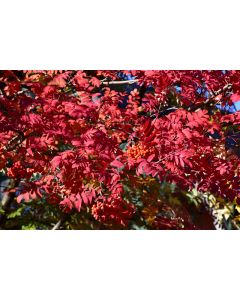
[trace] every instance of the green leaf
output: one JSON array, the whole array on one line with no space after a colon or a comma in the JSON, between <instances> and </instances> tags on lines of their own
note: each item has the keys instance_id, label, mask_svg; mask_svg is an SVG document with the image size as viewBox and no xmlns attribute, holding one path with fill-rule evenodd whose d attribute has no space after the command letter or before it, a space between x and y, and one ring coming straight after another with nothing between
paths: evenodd
<instances>
[{"instance_id":1,"label":"green leaf","mask_svg":"<svg viewBox=\"0 0 240 300\"><path fill-rule=\"evenodd\" d=\"M22 230L36 230L36 225L34 224L27 224L29 225L24 225L22 226Z\"/></svg>"},{"instance_id":2,"label":"green leaf","mask_svg":"<svg viewBox=\"0 0 240 300\"><path fill-rule=\"evenodd\" d=\"M127 146L127 142L120 144L120 146L119 146L121 150L125 151Z\"/></svg>"},{"instance_id":3,"label":"green leaf","mask_svg":"<svg viewBox=\"0 0 240 300\"><path fill-rule=\"evenodd\" d=\"M16 210L8 214L7 218L10 219L11 219L21 216L22 212L24 208L25 207L21 207Z\"/></svg>"},{"instance_id":4,"label":"green leaf","mask_svg":"<svg viewBox=\"0 0 240 300\"><path fill-rule=\"evenodd\" d=\"M1 207L0 210L0 214L5 214L5 212Z\"/></svg>"}]
</instances>

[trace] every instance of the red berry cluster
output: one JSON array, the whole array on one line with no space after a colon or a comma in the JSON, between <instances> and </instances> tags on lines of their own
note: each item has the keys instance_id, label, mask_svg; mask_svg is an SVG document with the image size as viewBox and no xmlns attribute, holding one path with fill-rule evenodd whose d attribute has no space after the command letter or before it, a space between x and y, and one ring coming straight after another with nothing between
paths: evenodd
<instances>
[{"instance_id":1,"label":"red berry cluster","mask_svg":"<svg viewBox=\"0 0 240 300\"><path fill-rule=\"evenodd\" d=\"M144 158L154 153L154 148L146 145L141 142L140 142L137 144L129 147L127 151L127 156L134 159Z\"/></svg>"}]
</instances>

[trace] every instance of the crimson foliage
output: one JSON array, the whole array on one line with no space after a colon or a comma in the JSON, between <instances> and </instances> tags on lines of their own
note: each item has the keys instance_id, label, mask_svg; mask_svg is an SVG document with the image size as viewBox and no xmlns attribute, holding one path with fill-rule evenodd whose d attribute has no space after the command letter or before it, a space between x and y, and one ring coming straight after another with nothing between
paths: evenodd
<instances>
[{"instance_id":1,"label":"crimson foliage","mask_svg":"<svg viewBox=\"0 0 240 300\"><path fill-rule=\"evenodd\" d=\"M220 110L216 105L231 105L233 97L240 93L240 71L98 71L1 71L0 76L0 168L9 177L19 184L15 187L17 203L43 199L52 205L59 206L62 211L69 214L89 208L94 219L101 223L126 227L140 210L125 191L124 181L134 187L137 181L142 178L152 178L159 183L165 182L174 184L184 191L195 189L201 192L209 192L230 202L238 203L240 199L239 186L239 174L238 141L236 135L239 131L240 113L230 114ZM165 224L164 217L159 222L156 217L151 228L163 228L159 224ZM228 149L226 141L229 137L234 136L235 147ZM172 219L165 227L178 227ZM123 79L128 75L132 76L130 80Z\"/></svg>"}]
</instances>

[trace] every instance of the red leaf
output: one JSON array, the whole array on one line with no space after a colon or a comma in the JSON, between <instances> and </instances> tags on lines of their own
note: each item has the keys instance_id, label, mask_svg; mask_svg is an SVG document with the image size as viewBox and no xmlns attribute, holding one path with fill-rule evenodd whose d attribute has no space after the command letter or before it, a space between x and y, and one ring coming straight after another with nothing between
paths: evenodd
<instances>
[{"instance_id":1,"label":"red leaf","mask_svg":"<svg viewBox=\"0 0 240 300\"><path fill-rule=\"evenodd\" d=\"M240 95L236 94L232 94L230 98L232 101L232 102L236 102L240 101Z\"/></svg>"},{"instance_id":2,"label":"red leaf","mask_svg":"<svg viewBox=\"0 0 240 300\"><path fill-rule=\"evenodd\" d=\"M184 162L182 158L183 157L179 157L179 161L181 166L184 168Z\"/></svg>"},{"instance_id":3,"label":"red leaf","mask_svg":"<svg viewBox=\"0 0 240 300\"><path fill-rule=\"evenodd\" d=\"M114 160L111 164L111 166L115 167L120 168L124 167L124 164L117 160Z\"/></svg>"},{"instance_id":4,"label":"red leaf","mask_svg":"<svg viewBox=\"0 0 240 300\"><path fill-rule=\"evenodd\" d=\"M150 155L147 159L148 162L150 162L155 158L155 154L151 154L153 155Z\"/></svg>"},{"instance_id":5,"label":"red leaf","mask_svg":"<svg viewBox=\"0 0 240 300\"><path fill-rule=\"evenodd\" d=\"M101 85L101 81L95 77L93 77L90 81L94 86L99 87Z\"/></svg>"},{"instance_id":6,"label":"red leaf","mask_svg":"<svg viewBox=\"0 0 240 300\"><path fill-rule=\"evenodd\" d=\"M29 148L27 149L27 153L31 155L32 157L34 155L32 150L33 149Z\"/></svg>"},{"instance_id":7,"label":"red leaf","mask_svg":"<svg viewBox=\"0 0 240 300\"><path fill-rule=\"evenodd\" d=\"M30 200L30 196L28 192L24 192L26 193L20 194L21 195L17 196L17 199L16 199L19 204L22 200L28 201L27 202Z\"/></svg>"},{"instance_id":8,"label":"red leaf","mask_svg":"<svg viewBox=\"0 0 240 300\"><path fill-rule=\"evenodd\" d=\"M18 196L17 197L16 199L18 203L20 203L23 199L24 201L24 197L23 194L21 194Z\"/></svg>"},{"instance_id":9,"label":"red leaf","mask_svg":"<svg viewBox=\"0 0 240 300\"><path fill-rule=\"evenodd\" d=\"M83 192L82 191L81 196L82 198L84 203L87 205L88 203L88 199L85 193Z\"/></svg>"},{"instance_id":10,"label":"red leaf","mask_svg":"<svg viewBox=\"0 0 240 300\"><path fill-rule=\"evenodd\" d=\"M82 204L82 198L79 193L76 195L76 198L74 202L74 205L78 212L79 211L80 212Z\"/></svg>"},{"instance_id":11,"label":"red leaf","mask_svg":"<svg viewBox=\"0 0 240 300\"><path fill-rule=\"evenodd\" d=\"M184 134L188 139L192 137L192 135L189 129L183 129L182 131Z\"/></svg>"},{"instance_id":12,"label":"red leaf","mask_svg":"<svg viewBox=\"0 0 240 300\"><path fill-rule=\"evenodd\" d=\"M57 156L55 157L51 160L51 164L54 171L57 167L59 167L60 164L62 160L61 156Z\"/></svg>"}]
</instances>

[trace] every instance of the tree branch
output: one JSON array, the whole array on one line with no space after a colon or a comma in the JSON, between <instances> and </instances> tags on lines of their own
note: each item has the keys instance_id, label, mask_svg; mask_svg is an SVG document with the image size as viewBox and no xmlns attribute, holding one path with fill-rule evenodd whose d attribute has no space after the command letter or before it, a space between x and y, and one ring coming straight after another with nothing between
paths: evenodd
<instances>
[{"instance_id":1,"label":"tree branch","mask_svg":"<svg viewBox=\"0 0 240 300\"><path fill-rule=\"evenodd\" d=\"M133 80L116 81L102 81L101 84L104 85L120 85L129 84L133 84L139 81L137 80L139 79L135 79Z\"/></svg>"},{"instance_id":2,"label":"tree branch","mask_svg":"<svg viewBox=\"0 0 240 300\"><path fill-rule=\"evenodd\" d=\"M212 92L209 98L205 101L202 103L197 104L193 105L194 106L189 108L194 110L195 110L202 107L203 103L205 105L210 103L213 99L219 95L220 95L226 92L231 90L232 88L232 83L231 85L230 83L226 85L222 88L216 91L212 91Z\"/></svg>"},{"instance_id":3,"label":"tree branch","mask_svg":"<svg viewBox=\"0 0 240 300\"><path fill-rule=\"evenodd\" d=\"M13 150L19 145L23 142L26 137L25 137L23 132L19 131L18 130L18 135L13 137L3 149L5 151L11 151Z\"/></svg>"},{"instance_id":4,"label":"tree branch","mask_svg":"<svg viewBox=\"0 0 240 300\"><path fill-rule=\"evenodd\" d=\"M58 230L62 224L64 222L60 219L53 227L52 230Z\"/></svg>"},{"instance_id":5,"label":"tree branch","mask_svg":"<svg viewBox=\"0 0 240 300\"><path fill-rule=\"evenodd\" d=\"M67 219L68 215L66 214L64 214L60 219L52 228L52 230L59 230L60 228L64 223Z\"/></svg>"}]
</instances>

